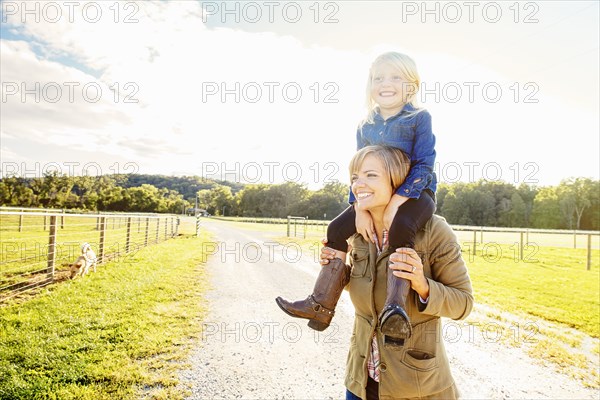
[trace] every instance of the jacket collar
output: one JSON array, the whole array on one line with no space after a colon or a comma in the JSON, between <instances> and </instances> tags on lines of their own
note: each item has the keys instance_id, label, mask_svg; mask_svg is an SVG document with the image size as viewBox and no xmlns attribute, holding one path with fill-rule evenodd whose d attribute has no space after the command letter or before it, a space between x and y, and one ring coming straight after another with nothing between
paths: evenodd
<instances>
[{"instance_id":1,"label":"jacket collar","mask_svg":"<svg viewBox=\"0 0 600 400\"><path fill-rule=\"evenodd\" d=\"M409 103L407 103L398 113L388 118L388 120L394 119L403 114L412 112L416 110L414 106L413 106ZM375 111L374 120L379 121L384 121L384 120L379 111L379 107L376 107Z\"/></svg>"}]
</instances>

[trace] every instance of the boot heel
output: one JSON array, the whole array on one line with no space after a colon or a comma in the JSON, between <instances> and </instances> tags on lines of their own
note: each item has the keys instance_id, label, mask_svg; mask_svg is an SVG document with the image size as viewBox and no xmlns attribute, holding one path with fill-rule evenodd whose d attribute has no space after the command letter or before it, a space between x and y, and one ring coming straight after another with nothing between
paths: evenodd
<instances>
[{"instance_id":1,"label":"boot heel","mask_svg":"<svg viewBox=\"0 0 600 400\"><path fill-rule=\"evenodd\" d=\"M315 320L316 319L312 319L308 322L308 326L313 329L319 331L323 331L329 327L329 324Z\"/></svg>"}]
</instances>

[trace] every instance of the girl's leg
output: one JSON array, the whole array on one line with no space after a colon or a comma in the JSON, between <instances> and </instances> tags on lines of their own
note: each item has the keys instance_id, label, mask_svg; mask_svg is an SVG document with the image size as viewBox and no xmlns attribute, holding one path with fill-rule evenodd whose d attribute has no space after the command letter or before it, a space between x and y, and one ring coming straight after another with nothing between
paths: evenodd
<instances>
[{"instance_id":1,"label":"girl's leg","mask_svg":"<svg viewBox=\"0 0 600 400\"><path fill-rule=\"evenodd\" d=\"M351 205L333 220L330 223L327 230L327 239L328 241L327 246L344 253L346 253L348 248L347 239L356 232L355 220L356 216L353 205Z\"/></svg>"},{"instance_id":2,"label":"girl's leg","mask_svg":"<svg viewBox=\"0 0 600 400\"><path fill-rule=\"evenodd\" d=\"M316 281L312 294L305 299L291 302L279 297L275 298L278 306L291 317L310 319L308 326L320 332L328 327L334 314L336 306L343 289L349 281L349 267L344 263L348 245L346 239L356 232L354 208L350 206L330 223L328 230L328 246L338 251L338 257L334 258L326 265L322 267Z\"/></svg>"},{"instance_id":3,"label":"girl's leg","mask_svg":"<svg viewBox=\"0 0 600 400\"><path fill-rule=\"evenodd\" d=\"M400 206L396 214L389 232L389 246L394 249L401 247L407 247L414 248L414 242L417 232L423 228L427 222L432 216L436 208L435 201L428 191L424 191L419 199L410 199Z\"/></svg>"},{"instance_id":4,"label":"girl's leg","mask_svg":"<svg viewBox=\"0 0 600 400\"><path fill-rule=\"evenodd\" d=\"M384 335L384 345L391 347L401 347L406 339L412 335L412 327L406 309L406 302L411 283L407 280L394 276L391 269L387 270L387 293L385 305L380 318L381 331ZM417 232L424 227L435 211L435 202L429 192L424 192L419 199L410 199L400 206L390 229L389 240L390 248L395 249L401 247L407 247L414 248L414 243Z\"/></svg>"}]
</instances>

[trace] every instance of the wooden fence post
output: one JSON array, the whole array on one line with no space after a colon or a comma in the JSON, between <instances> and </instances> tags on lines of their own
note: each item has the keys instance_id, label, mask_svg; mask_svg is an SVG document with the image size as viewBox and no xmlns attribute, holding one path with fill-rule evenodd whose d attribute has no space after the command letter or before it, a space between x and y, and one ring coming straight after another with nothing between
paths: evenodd
<instances>
[{"instance_id":1,"label":"wooden fence post","mask_svg":"<svg viewBox=\"0 0 600 400\"><path fill-rule=\"evenodd\" d=\"M308 221L308 216L306 220L305 218L304 229L303 237L305 240L306 236Z\"/></svg>"},{"instance_id":2,"label":"wooden fence post","mask_svg":"<svg viewBox=\"0 0 600 400\"><path fill-rule=\"evenodd\" d=\"M287 237L290 237L290 225L291 219L289 215L287 218Z\"/></svg>"},{"instance_id":3,"label":"wooden fence post","mask_svg":"<svg viewBox=\"0 0 600 400\"><path fill-rule=\"evenodd\" d=\"M56 216L52 215L50 218L49 241L48 249L47 262L47 277L53 280L54 276L55 269L56 253Z\"/></svg>"},{"instance_id":4,"label":"wooden fence post","mask_svg":"<svg viewBox=\"0 0 600 400\"><path fill-rule=\"evenodd\" d=\"M477 233L474 229L473 234L473 253L472 253L475 257L476 253L477 241L476 235Z\"/></svg>"},{"instance_id":5,"label":"wooden fence post","mask_svg":"<svg viewBox=\"0 0 600 400\"><path fill-rule=\"evenodd\" d=\"M157 222L156 227L156 234L155 243L159 243L159 238L160 222L160 218L157 218L156 221Z\"/></svg>"},{"instance_id":6,"label":"wooden fence post","mask_svg":"<svg viewBox=\"0 0 600 400\"><path fill-rule=\"evenodd\" d=\"M61 221L61 229L64 229L65 214L66 210L64 209L62 210Z\"/></svg>"},{"instance_id":7,"label":"wooden fence post","mask_svg":"<svg viewBox=\"0 0 600 400\"><path fill-rule=\"evenodd\" d=\"M150 218L148 217L146 217L146 221L145 236L144 245L145 247L148 246L149 230Z\"/></svg>"},{"instance_id":8,"label":"wooden fence post","mask_svg":"<svg viewBox=\"0 0 600 400\"><path fill-rule=\"evenodd\" d=\"M131 217L129 217L127 218L126 229L126 235L125 252L126 254L129 253L130 249L131 235Z\"/></svg>"},{"instance_id":9,"label":"wooden fence post","mask_svg":"<svg viewBox=\"0 0 600 400\"><path fill-rule=\"evenodd\" d=\"M523 260L524 254L524 232L521 231L520 234L520 260Z\"/></svg>"},{"instance_id":10,"label":"wooden fence post","mask_svg":"<svg viewBox=\"0 0 600 400\"><path fill-rule=\"evenodd\" d=\"M591 270L591 255L592 251L591 244L591 234L588 234L587 243L587 269L588 271Z\"/></svg>"},{"instance_id":11,"label":"wooden fence post","mask_svg":"<svg viewBox=\"0 0 600 400\"><path fill-rule=\"evenodd\" d=\"M105 247L106 225L106 217L99 217L100 219L100 226L99 247L99 252L98 257L99 263L104 263Z\"/></svg>"},{"instance_id":12,"label":"wooden fence post","mask_svg":"<svg viewBox=\"0 0 600 400\"><path fill-rule=\"evenodd\" d=\"M574 245L574 249L578 248L576 246L576 240L577 238L576 231L575 229L573 233Z\"/></svg>"},{"instance_id":13,"label":"wooden fence post","mask_svg":"<svg viewBox=\"0 0 600 400\"><path fill-rule=\"evenodd\" d=\"M166 241L168 238L168 219L169 218L165 217L164 222L164 240Z\"/></svg>"},{"instance_id":14,"label":"wooden fence post","mask_svg":"<svg viewBox=\"0 0 600 400\"><path fill-rule=\"evenodd\" d=\"M19 232L22 232L23 224L23 210L21 210L21 214L19 216Z\"/></svg>"}]
</instances>

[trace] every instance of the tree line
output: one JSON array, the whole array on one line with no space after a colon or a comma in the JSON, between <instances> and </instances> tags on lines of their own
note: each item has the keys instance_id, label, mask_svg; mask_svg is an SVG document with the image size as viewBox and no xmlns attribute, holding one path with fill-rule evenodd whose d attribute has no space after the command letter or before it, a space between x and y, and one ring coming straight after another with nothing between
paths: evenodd
<instances>
[{"instance_id":1,"label":"tree line","mask_svg":"<svg viewBox=\"0 0 600 400\"><path fill-rule=\"evenodd\" d=\"M76 209L83 211L105 211L182 213L197 205L212 215L285 218L289 215L305 216L311 219L332 219L347 207L348 185L337 182L328 183L321 189L314 191L301 184L290 182L279 184L243 184L211 180L195 176L173 177L158 175L113 175L73 177L54 173L38 178L11 177L0 180L0 205L8 206ZM437 214L443 216L452 224L483 226L599 230L600 226L600 182L587 178L569 178L555 186L537 187L523 184L516 186L509 183L483 180L467 183L440 184L437 193Z\"/></svg>"}]
</instances>

